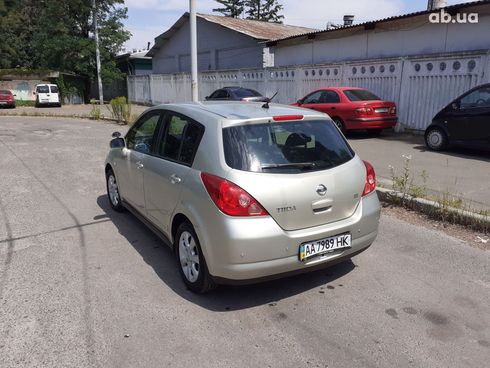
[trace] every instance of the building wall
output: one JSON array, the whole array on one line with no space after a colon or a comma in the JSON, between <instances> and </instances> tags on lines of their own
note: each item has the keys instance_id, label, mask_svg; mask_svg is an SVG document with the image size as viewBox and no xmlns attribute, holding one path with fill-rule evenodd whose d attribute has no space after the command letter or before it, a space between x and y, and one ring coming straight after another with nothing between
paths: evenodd
<instances>
[{"instance_id":1,"label":"building wall","mask_svg":"<svg viewBox=\"0 0 490 368\"><path fill-rule=\"evenodd\" d=\"M379 24L376 29L367 31L363 29L356 31L334 32L329 34L330 39L321 39L324 35L318 35L316 39L310 40L304 39L300 44L288 45L285 41L273 47L275 66L283 66L324 63L392 57L401 57L428 54L490 49L490 15L481 13L477 24L433 24L428 22L428 16L418 17L397 23L396 28L386 29L387 25ZM346 32L358 32L350 35Z\"/></svg>"},{"instance_id":2,"label":"building wall","mask_svg":"<svg viewBox=\"0 0 490 368\"><path fill-rule=\"evenodd\" d=\"M31 80L25 79L21 79L17 80L0 80L0 89L4 89L9 90L16 95L14 100L35 101L36 97L33 93L35 90L37 84L46 83L51 83L49 82L43 81L40 79L35 79Z\"/></svg>"},{"instance_id":3,"label":"building wall","mask_svg":"<svg viewBox=\"0 0 490 368\"><path fill-rule=\"evenodd\" d=\"M209 70L258 67L262 67L263 59L263 46L250 37L199 18L197 20L198 64L198 71L204 71ZM167 74L183 72L190 72L190 35L189 22L187 21L162 47L153 58L153 73L158 74Z\"/></svg>"}]
</instances>

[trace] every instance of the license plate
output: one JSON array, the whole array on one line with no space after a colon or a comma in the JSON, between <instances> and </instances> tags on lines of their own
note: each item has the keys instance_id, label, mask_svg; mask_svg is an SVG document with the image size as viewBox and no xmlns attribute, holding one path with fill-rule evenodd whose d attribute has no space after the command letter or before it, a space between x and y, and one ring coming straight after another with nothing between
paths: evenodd
<instances>
[{"instance_id":1,"label":"license plate","mask_svg":"<svg viewBox=\"0 0 490 368\"><path fill-rule=\"evenodd\" d=\"M390 110L387 108L376 108L373 110L377 113L386 113Z\"/></svg>"},{"instance_id":2,"label":"license plate","mask_svg":"<svg viewBox=\"0 0 490 368\"><path fill-rule=\"evenodd\" d=\"M351 234L342 234L335 236L314 241L306 243L300 245L299 250L299 259L302 261L306 261L314 257L326 254L334 251L340 249L351 248Z\"/></svg>"},{"instance_id":3,"label":"license plate","mask_svg":"<svg viewBox=\"0 0 490 368\"><path fill-rule=\"evenodd\" d=\"M0 101L0 104L7 104L7 102L5 101Z\"/></svg>"}]
</instances>

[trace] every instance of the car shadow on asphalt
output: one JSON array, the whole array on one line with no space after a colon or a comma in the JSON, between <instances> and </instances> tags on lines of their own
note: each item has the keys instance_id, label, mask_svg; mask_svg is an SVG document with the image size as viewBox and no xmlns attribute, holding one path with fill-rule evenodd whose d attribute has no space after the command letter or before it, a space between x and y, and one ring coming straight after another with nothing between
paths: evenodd
<instances>
[{"instance_id":1,"label":"car shadow on asphalt","mask_svg":"<svg viewBox=\"0 0 490 368\"><path fill-rule=\"evenodd\" d=\"M121 213L115 212L110 206L109 201L106 195L97 197L97 204L113 222L120 234L126 238L147 264L151 266L160 279L177 294L191 302L211 311L222 312L245 309L263 305L273 306L282 300L305 292L314 289L318 289L318 293L322 294L338 286L343 286L341 278L353 270L356 266L352 261L348 260L324 269L277 280L250 285L238 286L221 285L210 293L198 295L187 289L181 278L173 251L166 244L135 216L128 211ZM335 282L336 286L330 285Z\"/></svg>"}]
</instances>

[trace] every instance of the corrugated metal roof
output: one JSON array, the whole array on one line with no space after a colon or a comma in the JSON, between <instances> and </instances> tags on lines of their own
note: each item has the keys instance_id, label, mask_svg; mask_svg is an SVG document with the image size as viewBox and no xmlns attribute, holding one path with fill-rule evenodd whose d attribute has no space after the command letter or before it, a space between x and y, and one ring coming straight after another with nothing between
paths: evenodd
<instances>
[{"instance_id":1,"label":"corrugated metal roof","mask_svg":"<svg viewBox=\"0 0 490 368\"><path fill-rule=\"evenodd\" d=\"M249 36L258 40L270 40L289 37L295 35L309 32L318 31L316 29L269 22L242 19L220 16L204 14L198 14L197 16L202 18L210 22L218 24L222 26Z\"/></svg>"},{"instance_id":2,"label":"corrugated metal roof","mask_svg":"<svg viewBox=\"0 0 490 368\"><path fill-rule=\"evenodd\" d=\"M267 43L268 47L281 41L291 40L293 39L330 33L341 31L358 29L370 25L375 25L376 23L380 23L400 20L404 20L408 18L415 17L423 15L427 15L434 12L438 12L441 10L439 9L431 11L425 10L406 14L384 18L377 20L354 24L350 26L343 26L338 28L332 29L309 32L270 40ZM448 6L443 8L446 12L451 13L458 10L472 7L490 4L490 0L482 0L478 1L475 1Z\"/></svg>"},{"instance_id":3,"label":"corrugated metal roof","mask_svg":"<svg viewBox=\"0 0 490 368\"><path fill-rule=\"evenodd\" d=\"M197 13L197 17L251 37L259 41L265 41L289 37L299 34L309 33L318 31L317 29L274 23L235 18ZM182 27L184 23L188 21L189 13L187 12L178 19L176 23L165 32L155 38L155 44L146 55L148 56L154 56L164 43L169 39Z\"/></svg>"}]
</instances>

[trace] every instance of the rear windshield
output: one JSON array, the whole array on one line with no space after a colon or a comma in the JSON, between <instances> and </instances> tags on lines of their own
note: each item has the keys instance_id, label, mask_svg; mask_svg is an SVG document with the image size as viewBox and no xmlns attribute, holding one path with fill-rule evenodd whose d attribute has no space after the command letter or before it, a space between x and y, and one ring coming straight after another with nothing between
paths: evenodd
<instances>
[{"instance_id":1,"label":"rear windshield","mask_svg":"<svg viewBox=\"0 0 490 368\"><path fill-rule=\"evenodd\" d=\"M0 94L3 95L9 95L12 93L8 90L0 90Z\"/></svg>"},{"instance_id":2,"label":"rear windshield","mask_svg":"<svg viewBox=\"0 0 490 368\"><path fill-rule=\"evenodd\" d=\"M332 168L342 164L353 158L354 153L333 123L327 120L320 120L316 121L296 121L276 123L257 124L231 127L223 129L224 150L227 165L237 170L270 173L297 173L322 170Z\"/></svg>"},{"instance_id":3,"label":"rear windshield","mask_svg":"<svg viewBox=\"0 0 490 368\"><path fill-rule=\"evenodd\" d=\"M380 100L380 98L374 94L367 90L344 90L344 93L350 101L365 101Z\"/></svg>"},{"instance_id":4,"label":"rear windshield","mask_svg":"<svg viewBox=\"0 0 490 368\"><path fill-rule=\"evenodd\" d=\"M58 93L58 87L56 86L50 86L51 92L52 93Z\"/></svg>"},{"instance_id":5,"label":"rear windshield","mask_svg":"<svg viewBox=\"0 0 490 368\"><path fill-rule=\"evenodd\" d=\"M238 90L234 90L234 94L238 97L242 98L249 97L261 97L262 95L256 91L251 89L236 89Z\"/></svg>"},{"instance_id":6,"label":"rear windshield","mask_svg":"<svg viewBox=\"0 0 490 368\"><path fill-rule=\"evenodd\" d=\"M49 93L49 87L47 86L39 86L36 88L36 92L39 93Z\"/></svg>"}]
</instances>

